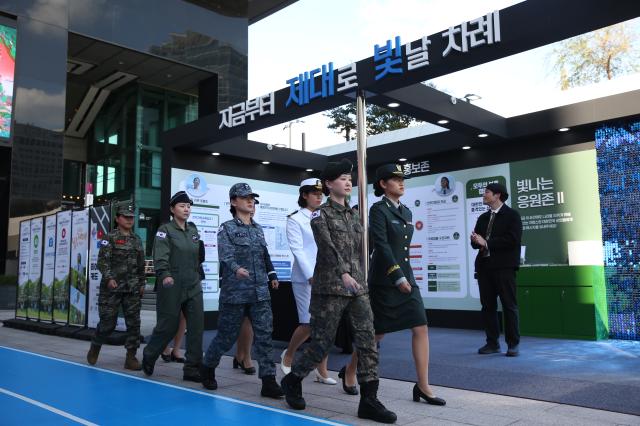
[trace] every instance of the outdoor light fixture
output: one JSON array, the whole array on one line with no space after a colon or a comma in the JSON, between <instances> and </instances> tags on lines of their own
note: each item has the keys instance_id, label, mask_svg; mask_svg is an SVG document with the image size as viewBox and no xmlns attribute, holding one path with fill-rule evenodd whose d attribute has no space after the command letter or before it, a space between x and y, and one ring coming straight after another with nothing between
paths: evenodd
<instances>
[{"instance_id":1,"label":"outdoor light fixture","mask_svg":"<svg viewBox=\"0 0 640 426\"><path fill-rule=\"evenodd\" d=\"M449 122L449 120L444 119L440 119L442 120L437 121L437 124L442 124L440 125L448 124Z\"/></svg>"},{"instance_id":2,"label":"outdoor light fixture","mask_svg":"<svg viewBox=\"0 0 640 426\"><path fill-rule=\"evenodd\" d=\"M263 166L264 165L267 165L271 163L268 161L262 161Z\"/></svg>"},{"instance_id":3,"label":"outdoor light fixture","mask_svg":"<svg viewBox=\"0 0 640 426\"><path fill-rule=\"evenodd\" d=\"M407 159L405 158L399 158L398 161L403 162L407 161Z\"/></svg>"},{"instance_id":4,"label":"outdoor light fixture","mask_svg":"<svg viewBox=\"0 0 640 426\"><path fill-rule=\"evenodd\" d=\"M485 133L478 134L478 137L481 138L485 138L489 136L489 135Z\"/></svg>"},{"instance_id":5,"label":"outdoor light fixture","mask_svg":"<svg viewBox=\"0 0 640 426\"><path fill-rule=\"evenodd\" d=\"M468 102L472 102L475 101L482 99L482 97L478 95L474 94L467 94L462 97Z\"/></svg>"},{"instance_id":6,"label":"outdoor light fixture","mask_svg":"<svg viewBox=\"0 0 640 426\"><path fill-rule=\"evenodd\" d=\"M560 132L566 132L570 130L570 128L566 127L564 127L557 130Z\"/></svg>"},{"instance_id":7,"label":"outdoor light fixture","mask_svg":"<svg viewBox=\"0 0 640 426\"><path fill-rule=\"evenodd\" d=\"M313 172L314 170L310 168L306 169L306 172Z\"/></svg>"},{"instance_id":8,"label":"outdoor light fixture","mask_svg":"<svg viewBox=\"0 0 640 426\"><path fill-rule=\"evenodd\" d=\"M387 105L387 106L391 108L397 108L400 104L396 102L392 102Z\"/></svg>"},{"instance_id":9,"label":"outdoor light fixture","mask_svg":"<svg viewBox=\"0 0 640 426\"><path fill-rule=\"evenodd\" d=\"M472 148L469 146L464 146L463 145L462 150L468 150Z\"/></svg>"},{"instance_id":10,"label":"outdoor light fixture","mask_svg":"<svg viewBox=\"0 0 640 426\"><path fill-rule=\"evenodd\" d=\"M220 153L218 152L212 152L211 155L214 156L220 156Z\"/></svg>"}]
</instances>

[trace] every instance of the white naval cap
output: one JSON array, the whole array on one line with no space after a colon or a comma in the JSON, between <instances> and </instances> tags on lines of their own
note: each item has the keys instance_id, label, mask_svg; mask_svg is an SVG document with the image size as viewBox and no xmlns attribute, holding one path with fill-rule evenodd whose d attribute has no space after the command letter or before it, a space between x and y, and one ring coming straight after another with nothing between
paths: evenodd
<instances>
[{"instance_id":1,"label":"white naval cap","mask_svg":"<svg viewBox=\"0 0 640 426\"><path fill-rule=\"evenodd\" d=\"M309 178L304 180L300 183L300 189L311 186L318 190L322 190L322 184L319 178Z\"/></svg>"}]
</instances>

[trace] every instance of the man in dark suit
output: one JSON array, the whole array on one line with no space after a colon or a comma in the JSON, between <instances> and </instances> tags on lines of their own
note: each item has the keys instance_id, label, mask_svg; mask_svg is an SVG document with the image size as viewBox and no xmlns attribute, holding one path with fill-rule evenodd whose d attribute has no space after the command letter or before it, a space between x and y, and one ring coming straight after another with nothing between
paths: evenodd
<instances>
[{"instance_id":1,"label":"man in dark suit","mask_svg":"<svg viewBox=\"0 0 640 426\"><path fill-rule=\"evenodd\" d=\"M475 269L478 282L486 335L486 344L477 351L482 354L500 353L499 336L499 324L497 312L497 297L499 297L503 307L505 323L505 337L508 347L506 356L519 356L519 331L515 276L520 264L522 225L519 213L503 203L508 199L508 193L504 184L492 183L487 186L482 200L490 209L478 218L474 231L471 235L471 246L479 250L475 262Z\"/></svg>"}]
</instances>

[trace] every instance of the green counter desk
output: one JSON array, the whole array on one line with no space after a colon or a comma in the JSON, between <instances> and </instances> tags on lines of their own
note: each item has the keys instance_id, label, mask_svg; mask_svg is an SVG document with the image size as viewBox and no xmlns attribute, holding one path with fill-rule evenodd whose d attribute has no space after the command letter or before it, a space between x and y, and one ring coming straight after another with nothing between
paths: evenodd
<instances>
[{"instance_id":1,"label":"green counter desk","mask_svg":"<svg viewBox=\"0 0 640 426\"><path fill-rule=\"evenodd\" d=\"M608 338L608 320L604 268L603 266L523 266L517 274L517 293L520 316L521 335L530 336L596 340Z\"/></svg>"}]
</instances>

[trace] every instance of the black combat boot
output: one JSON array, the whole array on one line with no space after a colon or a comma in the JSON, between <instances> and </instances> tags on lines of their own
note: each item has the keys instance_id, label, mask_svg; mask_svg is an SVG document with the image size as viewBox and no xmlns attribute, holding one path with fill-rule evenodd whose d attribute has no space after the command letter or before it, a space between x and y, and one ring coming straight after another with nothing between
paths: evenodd
<instances>
[{"instance_id":1,"label":"black combat boot","mask_svg":"<svg viewBox=\"0 0 640 426\"><path fill-rule=\"evenodd\" d=\"M200 370L201 382L204 388L211 390L217 390L217 382L215 376L215 368L208 367L202 363Z\"/></svg>"},{"instance_id":2,"label":"black combat boot","mask_svg":"<svg viewBox=\"0 0 640 426\"><path fill-rule=\"evenodd\" d=\"M360 384L361 397L358 409L358 418L369 419L382 423L395 423L397 419L396 414L386 409L382 403L377 398L377 393L379 384L379 380L376 380Z\"/></svg>"},{"instance_id":3,"label":"black combat boot","mask_svg":"<svg viewBox=\"0 0 640 426\"><path fill-rule=\"evenodd\" d=\"M281 384L282 389L284 393L287 404L292 408L298 410L304 410L306 407L306 402L302 395L302 385L301 387L302 379L291 372L282 379Z\"/></svg>"},{"instance_id":4,"label":"black combat boot","mask_svg":"<svg viewBox=\"0 0 640 426\"><path fill-rule=\"evenodd\" d=\"M145 375L150 376L153 374L154 370L155 362L153 362L148 359L143 355L142 364L142 369L145 374Z\"/></svg>"},{"instance_id":5,"label":"black combat boot","mask_svg":"<svg viewBox=\"0 0 640 426\"><path fill-rule=\"evenodd\" d=\"M87 354L87 362L91 365L95 365L98 359L101 348L101 345L99 345L92 343L90 347L90 349Z\"/></svg>"},{"instance_id":6,"label":"black combat boot","mask_svg":"<svg viewBox=\"0 0 640 426\"><path fill-rule=\"evenodd\" d=\"M275 379L275 375L270 375L262 377L262 381L261 396L266 397L274 398L276 399L281 398L284 394L282 388L278 384Z\"/></svg>"},{"instance_id":7,"label":"black combat boot","mask_svg":"<svg viewBox=\"0 0 640 426\"><path fill-rule=\"evenodd\" d=\"M186 381L190 381L198 383L201 383L202 379L201 376L200 369L194 369L196 370L189 368L191 369L187 369L183 370L183 380Z\"/></svg>"},{"instance_id":8,"label":"black combat boot","mask_svg":"<svg viewBox=\"0 0 640 426\"><path fill-rule=\"evenodd\" d=\"M130 349L127 349L127 353L125 362L124 367L126 369L137 371L141 370L142 369L141 365L138 360L137 361L136 354L137 350L134 348Z\"/></svg>"}]
</instances>

